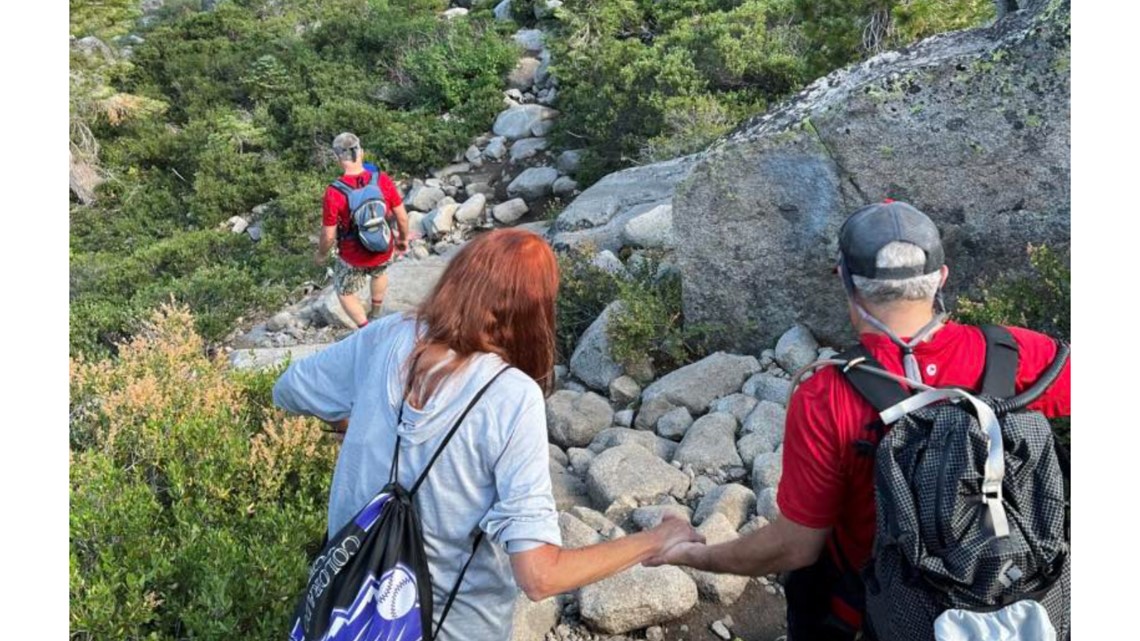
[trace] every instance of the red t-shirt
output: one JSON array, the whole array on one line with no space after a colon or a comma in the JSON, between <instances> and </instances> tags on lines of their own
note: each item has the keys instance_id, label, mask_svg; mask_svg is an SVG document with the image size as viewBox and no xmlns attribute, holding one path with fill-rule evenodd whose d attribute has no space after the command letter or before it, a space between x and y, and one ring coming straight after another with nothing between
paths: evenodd
<instances>
[{"instance_id":1,"label":"red t-shirt","mask_svg":"<svg viewBox=\"0 0 1140 641\"><path fill-rule=\"evenodd\" d=\"M364 247L354 233L345 234L351 227L350 213L347 199L343 193L329 185L324 195L322 220L324 226L338 226L338 248L340 258L353 267L375 267L383 264L390 260L395 250L395 243L386 253L373 253ZM402 204L402 198L394 183L386 173L381 171L378 184L390 212ZM345 174L339 179L354 188L364 187L371 179L371 171L366 170L354 175Z\"/></svg>"},{"instance_id":2,"label":"red t-shirt","mask_svg":"<svg viewBox=\"0 0 1140 641\"><path fill-rule=\"evenodd\" d=\"M875 411L845 379L837 367L824 367L796 389L788 408L783 449L783 472L776 496L782 516L811 529L833 527L847 559L858 569L870 559L876 520L873 484L874 457L858 456L854 443L865 436L865 427L878 417ZM984 366L985 340L980 328L949 322L927 341L914 348L926 384L936 387L961 387L977 391L980 386ZM1019 393L1033 384L1052 362L1057 349L1054 340L1040 333L1016 327L1009 328L1019 347L1019 365L1015 389ZM1055 382L1028 408L1042 411L1048 417L1070 415L1070 366L1068 362ZM863 334L859 340L887 370L900 375L904 374L900 349L883 334Z\"/></svg>"}]
</instances>

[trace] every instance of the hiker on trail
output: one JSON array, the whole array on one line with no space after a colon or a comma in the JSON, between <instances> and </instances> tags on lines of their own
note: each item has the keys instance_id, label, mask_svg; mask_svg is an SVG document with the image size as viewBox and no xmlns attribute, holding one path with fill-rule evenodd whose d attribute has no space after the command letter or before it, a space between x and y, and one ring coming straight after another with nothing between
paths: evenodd
<instances>
[{"instance_id":1,"label":"hiker on trail","mask_svg":"<svg viewBox=\"0 0 1140 641\"><path fill-rule=\"evenodd\" d=\"M332 482L328 512L328 531L331 538L386 485L390 475L413 494L425 541L437 620L453 586L459 586L438 640L499 641L510 637L514 604L520 588L534 602L606 578L682 542L704 540L685 520L671 517L652 530L577 549L563 549L550 472L544 396L552 391L555 350L555 301L559 280L557 261L547 242L525 230L505 229L483 234L464 245L450 262L431 293L414 314L391 314L318 353L291 365L274 387L274 403L289 411L316 416L345 433ZM441 453L417 491L414 485L438 449ZM469 557L470 569L456 581Z\"/></svg>"},{"instance_id":2,"label":"hiker on trail","mask_svg":"<svg viewBox=\"0 0 1140 641\"><path fill-rule=\"evenodd\" d=\"M323 201L322 229L315 259L318 265L323 265L333 247L337 248L337 257L333 268L334 284L341 305L358 328L366 326L370 320L379 316L388 285L387 266L397 252L406 251L409 238L408 216L398 189L388 175L363 161L364 153L358 136L348 132L338 135L331 146L343 170L343 175L326 189ZM356 295L370 277L371 309L366 312ZM368 234L361 233L361 226L370 217L378 226L377 230ZM389 220L394 216L397 229L392 233Z\"/></svg>"},{"instance_id":3,"label":"hiker on trail","mask_svg":"<svg viewBox=\"0 0 1140 641\"><path fill-rule=\"evenodd\" d=\"M874 591L865 589L860 570L885 561L875 553L881 544L899 543L877 534L876 489L881 491L884 451L903 425L881 416L842 366L822 367L793 392L787 412L782 458L782 476L777 489L778 520L747 535L719 545L681 544L646 564L670 563L715 572L760 576L791 571L786 584L789 641L853 640L861 628L864 640L877 637L864 623ZM954 323L942 312L940 291L949 275L938 230L930 219L909 204L889 201L864 207L851 215L840 230L838 272L847 294L850 319L860 341L849 353L862 355L864 365L875 360L891 374L937 388L958 387L976 392L990 383L990 369L999 383L1001 367L990 367L987 336L981 328ZM1029 408L1052 418L1070 415L1070 370L1067 360L1059 367L1068 349L1043 334L1021 328L985 329L1005 338L994 346L994 356L1015 354L1015 362L1004 358L1008 387L1002 398L1022 391L1059 370L1059 374ZM957 440L933 443L926 457L958 457ZM883 641L934 638L931 627L922 622L919 634L876 634ZM887 385L886 392L907 399L909 393L899 381L872 374L873 382ZM907 602L895 601L893 617L924 616ZM929 513L919 512L918 524L929 527L942 516L934 506ZM1063 515L1063 487L1059 478L1049 478L1049 487L1059 496L1059 513ZM1068 468L1043 447L1033 455L1054 461L1052 470ZM917 482L908 491L933 493L939 482ZM972 504L947 521L954 522L985 502L974 495ZM1021 504L1010 520L1033 513L1038 506ZM839 360L856 373L864 370L842 355ZM923 479L945 476L957 469L952 465ZM875 584L884 593L899 588L899 584ZM1047 423L1039 416L1041 432L1052 435ZM938 411L956 411L955 405L943 403ZM1006 486L1020 478L1006 471ZM1030 477L1030 485L1044 482L1045 477ZM983 524L971 521L961 527L981 528ZM958 561L968 565L972 558L968 553ZM1063 614L1067 624L1067 582ZM944 546L965 545L951 538ZM1000 432L1011 438L1003 422Z\"/></svg>"}]
</instances>

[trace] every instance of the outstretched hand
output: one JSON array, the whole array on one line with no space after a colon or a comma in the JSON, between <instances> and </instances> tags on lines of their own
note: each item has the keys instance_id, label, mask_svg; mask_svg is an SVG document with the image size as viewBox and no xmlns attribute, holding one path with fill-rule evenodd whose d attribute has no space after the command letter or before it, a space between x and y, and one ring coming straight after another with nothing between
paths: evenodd
<instances>
[{"instance_id":1,"label":"outstretched hand","mask_svg":"<svg viewBox=\"0 0 1140 641\"><path fill-rule=\"evenodd\" d=\"M659 525L651 531L660 535L660 547L655 555L643 561L643 565L650 567L666 564L684 564L685 560L694 549L703 547L705 543L705 537L686 520L672 514L666 514Z\"/></svg>"}]
</instances>

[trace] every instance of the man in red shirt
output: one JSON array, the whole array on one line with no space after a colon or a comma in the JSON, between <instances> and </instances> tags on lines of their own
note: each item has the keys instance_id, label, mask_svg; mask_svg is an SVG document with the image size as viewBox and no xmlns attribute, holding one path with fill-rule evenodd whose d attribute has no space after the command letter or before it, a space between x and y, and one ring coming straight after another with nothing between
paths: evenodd
<instances>
[{"instance_id":1,"label":"man in red shirt","mask_svg":"<svg viewBox=\"0 0 1140 641\"><path fill-rule=\"evenodd\" d=\"M388 283L386 267L397 251L406 251L409 238L409 221L399 191L387 173L380 172L378 184L388 209L395 214L397 225L394 241L386 253L374 253L363 246L352 228L351 214L345 194L330 185L326 190L323 201L322 230L315 259L318 265L323 264L335 242L338 255L334 267L334 285L341 305L358 327L365 327L370 318L379 314ZM332 148L343 169L342 181L352 188L360 188L368 184L372 177L372 171L363 164L363 152L358 136L345 132L334 138ZM363 287L366 278L371 278L371 311L366 313L355 293Z\"/></svg>"},{"instance_id":2,"label":"man in red shirt","mask_svg":"<svg viewBox=\"0 0 1140 641\"><path fill-rule=\"evenodd\" d=\"M788 406L783 447L783 472L776 496L781 516L775 522L738 539L718 545L682 544L653 561L685 565L702 570L756 576L793 570L787 582L789 641L852 640L861 626L863 613L836 595L862 591L862 584L840 586L837 568L862 568L869 562L875 531L874 456L857 442L866 438L866 427L878 419L875 411L834 366L822 369L796 389ZM840 232L840 259L837 271L847 286L850 318L863 344L888 371L934 386L979 389L985 361L985 339L980 329L948 321L935 305L948 274L938 231L930 219L908 204L890 201L862 208L850 216ZM1057 343L1043 334L1011 326L1020 354L1015 388L1018 394L1034 383L1053 360ZM1059 377L1031 407L1050 417L1070 415L1070 366L1066 363Z\"/></svg>"}]
</instances>

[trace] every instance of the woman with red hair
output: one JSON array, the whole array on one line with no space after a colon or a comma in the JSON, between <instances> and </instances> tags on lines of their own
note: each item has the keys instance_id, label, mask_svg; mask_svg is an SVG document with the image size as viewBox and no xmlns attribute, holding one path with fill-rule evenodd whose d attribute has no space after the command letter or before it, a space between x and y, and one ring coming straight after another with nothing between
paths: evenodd
<instances>
[{"instance_id":1,"label":"woman with red hair","mask_svg":"<svg viewBox=\"0 0 1140 641\"><path fill-rule=\"evenodd\" d=\"M430 295L413 315L391 315L360 330L318 354L291 365L274 387L274 402L287 410L316 416L345 432L330 491L329 534L337 533L387 483L398 447L397 480L408 488L424 469L448 430L479 391L490 382L439 457L413 498L421 519L433 585L436 618L471 551L475 532L481 530L490 543L478 546L438 639L507 640L519 587L531 600L539 600L595 582L657 555L677 543L702 539L685 520L669 518L655 529L578 549L563 549L549 470L544 393L552 390L555 347L555 299L559 282L557 262L548 244L534 233L512 229L492 231L469 242L454 256Z\"/></svg>"}]
</instances>

